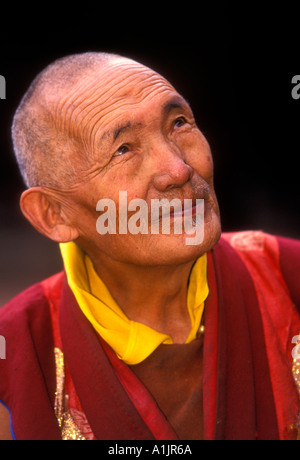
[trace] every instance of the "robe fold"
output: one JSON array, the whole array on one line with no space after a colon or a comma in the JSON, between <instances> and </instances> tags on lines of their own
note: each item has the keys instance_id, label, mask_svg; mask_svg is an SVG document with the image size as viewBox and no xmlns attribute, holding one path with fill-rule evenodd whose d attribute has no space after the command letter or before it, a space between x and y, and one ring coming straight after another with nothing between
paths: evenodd
<instances>
[{"instance_id":1,"label":"robe fold","mask_svg":"<svg viewBox=\"0 0 300 460\"><path fill-rule=\"evenodd\" d=\"M203 351L203 415L204 439L227 440L263 440L296 439L298 430L299 400L299 383L292 369L299 364L300 356L291 355L296 346L292 339L300 333L300 242L268 235L262 232L243 232L223 235L217 245L208 254L208 283L210 292L205 305L205 329ZM62 272L28 289L0 309L0 334L6 341L6 359L0 359L0 400L10 411L14 435L17 440L58 440L64 438L63 429L78 433L85 439L110 440L179 440L178 435L151 394L128 365L118 359L113 351L96 332L83 314ZM68 414L64 413L64 398L68 394ZM59 366L57 357L62 357L63 367Z\"/></svg>"}]
</instances>

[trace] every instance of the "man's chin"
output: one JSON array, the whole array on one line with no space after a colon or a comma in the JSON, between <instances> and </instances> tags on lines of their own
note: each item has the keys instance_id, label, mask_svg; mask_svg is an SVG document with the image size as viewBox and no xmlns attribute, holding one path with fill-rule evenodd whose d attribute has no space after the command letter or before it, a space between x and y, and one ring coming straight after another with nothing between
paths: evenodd
<instances>
[{"instance_id":1,"label":"man's chin","mask_svg":"<svg viewBox=\"0 0 300 460\"><path fill-rule=\"evenodd\" d=\"M219 240L221 235L221 227L219 218L215 215L212 215L207 223L205 223L203 235L200 231L193 234L182 233L178 235L174 234L162 235L151 235L148 241L147 246L143 248L143 254L140 254L140 261L144 260L141 264L145 265L149 262L149 265L173 265L186 263L195 260L199 257L213 248Z\"/></svg>"},{"instance_id":2,"label":"man's chin","mask_svg":"<svg viewBox=\"0 0 300 460\"><path fill-rule=\"evenodd\" d=\"M196 227L194 233L191 230L177 234L173 232L166 234L150 234L150 231L146 234L116 234L98 235L93 245L94 249L98 253L100 257L108 256L108 258L116 262L144 266L173 265L187 263L195 260L203 254L211 250L219 240L221 233L221 227L218 213L213 210L205 216L203 229Z\"/></svg>"}]
</instances>

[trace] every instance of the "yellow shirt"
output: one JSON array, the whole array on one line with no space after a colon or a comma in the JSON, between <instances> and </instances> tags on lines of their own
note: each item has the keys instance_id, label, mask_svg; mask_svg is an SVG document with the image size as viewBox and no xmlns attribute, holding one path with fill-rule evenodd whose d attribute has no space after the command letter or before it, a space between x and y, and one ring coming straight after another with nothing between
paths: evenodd
<instances>
[{"instance_id":1,"label":"yellow shirt","mask_svg":"<svg viewBox=\"0 0 300 460\"><path fill-rule=\"evenodd\" d=\"M108 289L96 272L90 258L74 243L68 243L60 244L60 248L63 259L69 285L82 311L98 333L111 347L120 359L130 365L137 364L145 359L161 344L173 344L171 337L155 330L141 323L129 320L110 294ZM200 326L204 307L204 303L209 293L207 281L207 257L205 253L194 264L190 277L187 299L187 306L191 321L191 331L185 343L193 341L196 337Z\"/></svg>"}]
</instances>

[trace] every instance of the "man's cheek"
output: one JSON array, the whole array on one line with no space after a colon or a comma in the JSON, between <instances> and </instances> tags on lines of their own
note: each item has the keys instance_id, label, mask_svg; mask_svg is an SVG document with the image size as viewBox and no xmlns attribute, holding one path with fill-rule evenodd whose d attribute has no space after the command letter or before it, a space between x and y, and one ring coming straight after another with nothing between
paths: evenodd
<instances>
[{"instance_id":1,"label":"man's cheek","mask_svg":"<svg viewBox=\"0 0 300 460\"><path fill-rule=\"evenodd\" d=\"M213 185L213 174L214 170L213 166L213 162L210 154L206 153L202 153L200 152L193 156L190 161L189 164L194 170L200 176L211 186Z\"/></svg>"}]
</instances>

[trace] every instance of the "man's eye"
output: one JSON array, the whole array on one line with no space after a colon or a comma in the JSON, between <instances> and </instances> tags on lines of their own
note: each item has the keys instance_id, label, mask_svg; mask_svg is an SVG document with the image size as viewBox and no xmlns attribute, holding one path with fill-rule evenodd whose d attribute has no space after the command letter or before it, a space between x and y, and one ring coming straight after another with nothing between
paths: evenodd
<instances>
[{"instance_id":1,"label":"man's eye","mask_svg":"<svg viewBox=\"0 0 300 460\"><path fill-rule=\"evenodd\" d=\"M129 147L127 145L123 145L121 146L120 146L114 154L113 156L119 156L123 155L129 151Z\"/></svg>"},{"instance_id":2,"label":"man's eye","mask_svg":"<svg viewBox=\"0 0 300 460\"><path fill-rule=\"evenodd\" d=\"M186 124L187 122L186 118L182 116L176 119L174 123L174 127L177 127L178 128Z\"/></svg>"}]
</instances>

